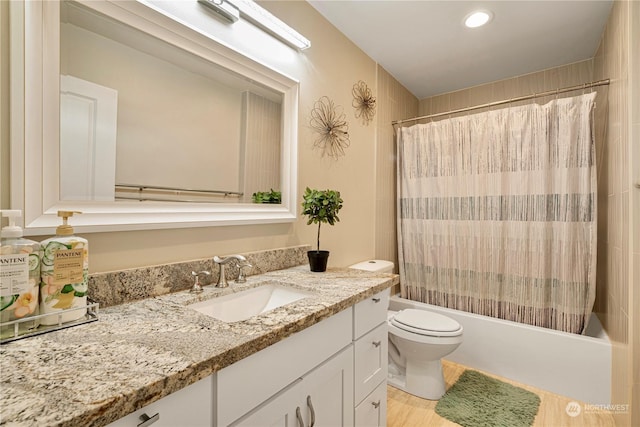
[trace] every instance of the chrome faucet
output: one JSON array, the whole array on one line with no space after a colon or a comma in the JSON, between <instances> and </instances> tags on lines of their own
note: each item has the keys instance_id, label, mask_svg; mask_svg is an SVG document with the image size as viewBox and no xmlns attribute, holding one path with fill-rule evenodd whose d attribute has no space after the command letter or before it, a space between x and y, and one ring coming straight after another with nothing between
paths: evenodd
<instances>
[{"instance_id":1,"label":"chrome faucet","mask_svg":"<svg viewBox=\"0 0 640 427\"><path fill-rule=\"evenodd\" d=\"M199 280L200 275L210 275L210 271L202 271L198 272L192 271L191 275L194 277L194 283L191 289L190 290L191 293L200 293L203 291L202 286Z\"/></svg>"},{"instance_id":2,"label":"chrome faucet","mask_svg":"<svg viewBox=\"0 0 640 427\"><path fill-rule=\"evenodd\" d=\"M230 286L227 281L226 276L225 265L233 261L236 263L239 269L239 273L236 282L238 283L242 283L246 282L245 274L244 273L243 268L252 266L249 264L244 256L240 255L231 255L223 259L217 256L213 258L214 262L220 265L220 272L216 287L223 288Z\"/></svg>"}]
</instances>

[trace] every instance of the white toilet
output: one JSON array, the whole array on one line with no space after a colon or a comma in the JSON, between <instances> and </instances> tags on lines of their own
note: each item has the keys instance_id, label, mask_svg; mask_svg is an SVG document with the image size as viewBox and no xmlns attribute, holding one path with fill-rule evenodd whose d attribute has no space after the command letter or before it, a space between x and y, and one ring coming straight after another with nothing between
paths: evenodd
<instances>
[{"instance_id":1,"label":"white toilet","mask_svg":"<svg viewBox=\"0 0 640 427\"><path fill-rule=\"evenodd\" d=\"M463 336L463 328L458 322L446 316L424 310L410 309L405 309L398 312L388 311L389 350L389 370L388 383L407 392L422 398L433 400L438 400L446 391L442 368L440 359L454 351L462 342Z\"/></svg>"},{"instance_id":2,"label":"white toilet","mask_svg":"<svg viewBox=\"0 0 640 427\"><path fill-rule=\"evenodd\" d=\"M388 310L389 365L388 384L422 398L433 400L438 400L445 392L446 388L440 359L454 351L463 341L463 328L458 322L446 316L424 310L410 309L405 309L397 312ZM393 272L393 263L388 261L372 260L353 265L349 268L380 272Z\"/></svg>"}]
</instances>

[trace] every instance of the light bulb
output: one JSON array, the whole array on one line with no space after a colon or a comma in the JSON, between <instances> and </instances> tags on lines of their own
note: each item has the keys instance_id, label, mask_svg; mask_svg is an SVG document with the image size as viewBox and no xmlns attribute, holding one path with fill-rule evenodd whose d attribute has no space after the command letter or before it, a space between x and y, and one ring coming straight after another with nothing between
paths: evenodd
<instances>
[{"instance_id":1,"label":"light bulb","mask_svg":"<svg viewBox=\"0 0 640 427\"><path fill-rule=\"evenodd\" d=\"M491 17L490 12L482 11L477 11L467 15L464 21L465 25L469 28L476 28L484 25L490 21Z\"/></svg>"}]
</instances>

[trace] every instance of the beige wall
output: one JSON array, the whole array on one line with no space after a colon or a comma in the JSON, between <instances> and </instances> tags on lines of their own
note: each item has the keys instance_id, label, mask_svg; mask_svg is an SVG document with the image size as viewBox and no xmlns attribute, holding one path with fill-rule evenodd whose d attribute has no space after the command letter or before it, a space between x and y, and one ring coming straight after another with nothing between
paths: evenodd
<instances>
[{"instance_id":1,"label":"beige wall","mask_svg":"<svg viewBox=\"0 0 640 427\"><path fill-rule=\"evenodd\" d=\"M9 61L5 59L8 58L8 45L9 23L8 14L9 10L8 6L8 2L0 1L0 206L5 207L9 206L9 176L10 178L9 146Z\"/></svg>"},{"instance_id":2,"label":"beige wall","mask_svg":"<svg viewBox=\"0 0 640 427\"><path fill-rule=\"evenodd\" d=\"M630 62L632 53L638 61L637 47L640 42L640 23L637 3L617 0L614 4L601 42L594 59L594 78L609 78L611 82L608 95L609 106L606 116L605 148L601 160L603 171L603 184L599 189L599 212L604 219L599 230L599 281L605 284L600 303L604 324L613 342L612 391L612 402L619 404L632 404L631 412L615 414L618 425L640 425L640 407L638 403L638 363L640 356L637 337L635 350L631 337L639 333L638 291L639 277L637 253L640 247L637 234L640 229L639 209L632 210L632 200L638 203L638 190L633 190L630 172L634 171L637 180L640 161L638 146L638 129L631 117L632 108L638 110L638 96L632 97L630 91L640 83L637 65L632 69ZM636 263L631 263L635 245ZM636 19L631 19L633 7ZM630 310L634 303L637 310ZM632 150L632 140L636 148ZM631 235L637 236L631 241ZM635 123L639 120L636 114Z\"/></svg>"},{"instance_id":3,"label":"beige wall","mask_svg":"<svg viewBox=\"0 0 640 427\"><path fill-rule=\"evenodd\" d=\"M630 86L631 114L630 135L628 139L628 161L630 165L630 177L632 182L630 208L630 221L631 249L632 255L629 274L629 302L630 306L629 329L630 344L629 351L629 360L632 365L631 404L631 426L640 426L640 190L636 187L640 182L640 50L636 47L640 45L640 2L635 1L630 4L629 37L628 50L630 54L629 82Z\"/></svg>"},{"instance_id":4,"label":"beige wall","mask_svg":"<svg viewBox=\"0 0 640 427\"><path fill-rule=\"evenodd\" d=\"M340 190L345 203L340 215L341 221L333 227L322 225L321 248L331 250L329 266L344 266L373 257L376 253L376 132L379 114L370 125L364 125L355 118L352 102L351 88L360 80L364 81L373 91L378 100L378 110L384 110L385 97L377 95L376 63L339 32L306 2L271 1L262 3L266 8L299 31L312 41L312 48L293 55L270 56L264 46L244 46L250 54L300 81L299 126L298 156L299 160L298 183L298 201L306 186L324 189ZM296 222L282 224L216 227L172 230L97 233L84 234L90 243L90 272L99 272L228 254L302 244L315 244L316 227L307 226L303 217ZM345 156L337 161L322 158L319 152L312 149L314 135L308 126L310 109L321 96L328 96L343 109L349 123L350 145ZM235 31L234 27L220 24L220 32ZM158 2L159 6L173 7L170 3ZM202 26L210 25L212 20L208 19ZM7 62L3 51L2 65ZM3 181L3 201L5 192L5 179Z\"/></svg>"},{"instance_id":5,"label":"beige wall","mask_svg":"<svg viewBox=\"0 0 640 427\"><path fill-rule=\"evenodd\" d=\"M393 261L397 266L396 201L396 148L394 127L390 126L393 121L417 116L418 110L418 102L417 98L396 81L384 68L378 66L378 84L377 95L379 105L377 115L378 122L376 139L377 143L376 156L376 187L375 191L376 209L375 258Z\"/></svg>"}]
</instances>

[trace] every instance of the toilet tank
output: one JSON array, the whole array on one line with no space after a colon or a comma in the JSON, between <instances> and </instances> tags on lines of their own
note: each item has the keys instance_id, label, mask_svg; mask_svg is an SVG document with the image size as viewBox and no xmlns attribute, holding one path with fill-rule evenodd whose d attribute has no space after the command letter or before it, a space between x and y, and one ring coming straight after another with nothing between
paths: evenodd
<instances>
[{"instance_id":1,"label":"toilet tank","mask_svg":"<svg viewBox=\"0 0 640 427\"><path fill-rule=\"evenodd\" d=\"M366 271L384 273L393 273L394 264L393 262L384 260L368 260L355 264L351 265L349 268L358 270L362 270Z\"/></svg>"}]
</instances>

